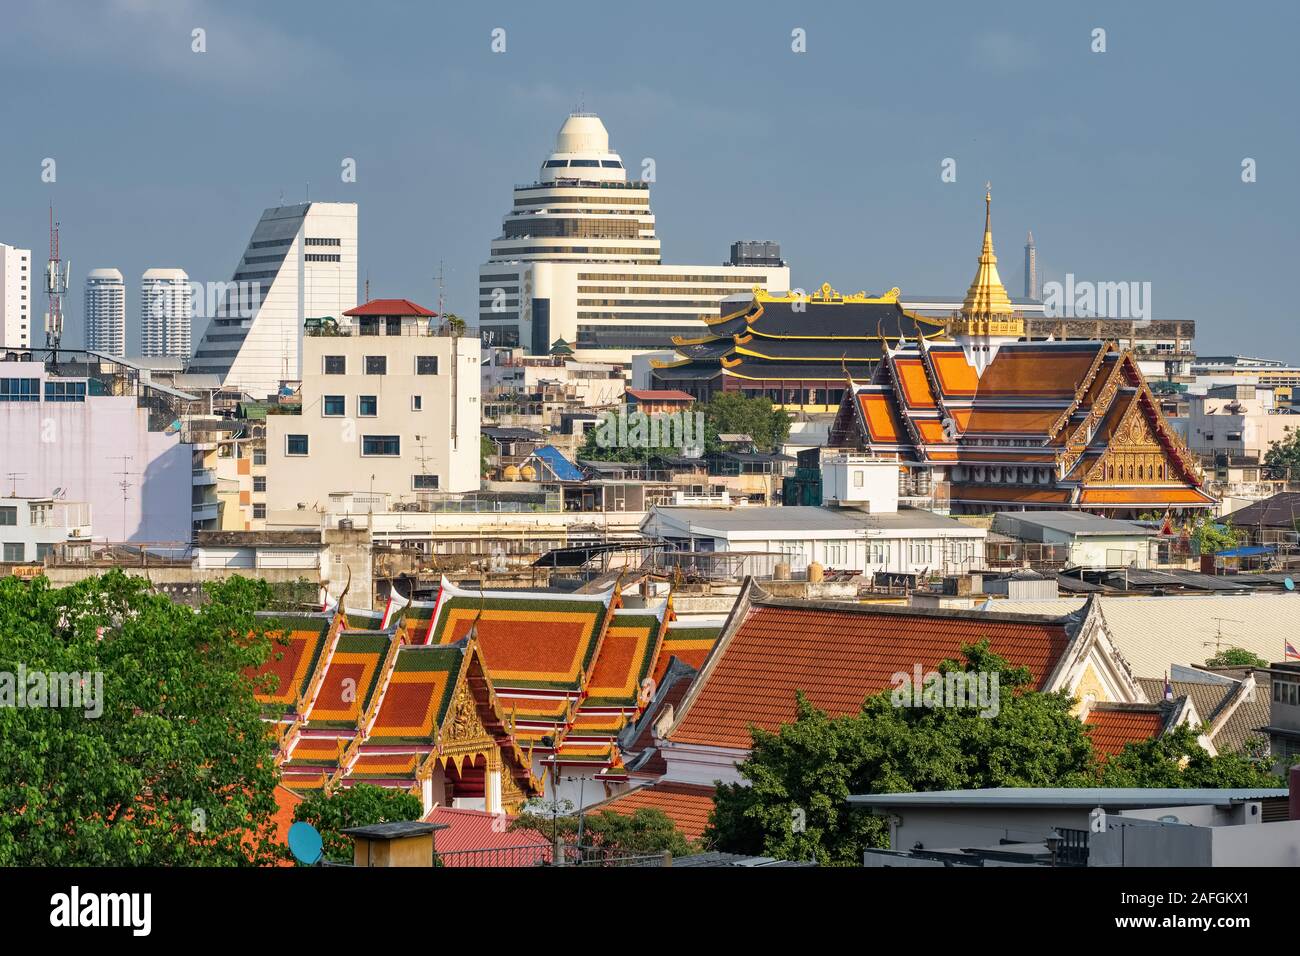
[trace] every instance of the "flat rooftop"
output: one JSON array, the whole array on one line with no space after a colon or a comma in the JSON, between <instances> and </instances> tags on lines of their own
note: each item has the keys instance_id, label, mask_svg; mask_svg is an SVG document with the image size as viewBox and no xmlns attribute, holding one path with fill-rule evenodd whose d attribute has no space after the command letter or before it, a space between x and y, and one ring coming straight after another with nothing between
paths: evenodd
<instances>
[{"instance_id":1,"label":"flat rooftop","mask_svg":"<svg viewBox=\"0 0 1300 956\"><path fill-rule=\"evenodd\" d=\"M1225 807L1241 802L1288 797L1288 790L1284 788L1035 788L1008 787L949 791L854 795L848 797L848 802L862 806L888 808L927 808L1081 807L1128 808L1209 805Z\"/></svg>"},{"instance_id":2,"label":"flat rooftop","mask_svg":"<svg viewBox=\"0 0 1300 956\"><path fill-rule=\"evenodd\" d=\"M739 506L732 508L661 506L655 512L667 520L702 529L730 532L796 531L823 532L840 530L851 531L926 529L968 532L982 536L982 530L924 509L901 507L895 512L870 513L851 508L831 508L815 506Z\"/></svg>"},{"instance_id":3,"label":"flat rooftop","mask_svg":"<svg viewBox=\"0 0 1300 956\"><path fill-rule=\"evenodd\" d=\"M1098 516L1083 512L1067 511L1006 511L996 513L994 518L1005 518L1063 533L1079 536L1152 535L1154 530L1132 522Z\"/></svg>"}]
</instances>

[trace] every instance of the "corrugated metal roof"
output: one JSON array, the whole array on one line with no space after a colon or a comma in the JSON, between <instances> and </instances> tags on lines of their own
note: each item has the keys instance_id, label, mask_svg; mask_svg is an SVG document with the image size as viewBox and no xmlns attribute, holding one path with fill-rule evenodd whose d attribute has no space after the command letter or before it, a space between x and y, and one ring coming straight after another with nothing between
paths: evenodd
<instances>
[{"instance_id":1,"label":"corrugated metal roof","mask_svg":"<svg viewBox=\"0 0 1300 956\"><path fill-rule=\"evenodd\" d=\"M1293 638L1300 613L1300 595L1289 593L1257 593L1153 596L1099 597L1100 609L1114 643L1129 663L1135 677L1162 677L1174 664L1202 664L1219 650L1238 646L1268 661L1282 661L1284 641ZM1050 601L993 601L992 610L1005 613L1066 615L1083 606L1082 598L1067 598Z\"/></svg>"},{"instance_id":2,"label":"corrugated metal roof","mask_svg":"<svg viewBox=\"0 0 1300 956\"><path fill-rule=\"evenodd\" d=\"M909 793L854 795L847 798L850 803L876 807L1045 807L1074 806L1116 808L1211 805L1226 806L1236 802L1288 797L1286 788L1236 788L1222 789L1200 788L986 788L982 789Z\"/></svg>"}]
</instances>

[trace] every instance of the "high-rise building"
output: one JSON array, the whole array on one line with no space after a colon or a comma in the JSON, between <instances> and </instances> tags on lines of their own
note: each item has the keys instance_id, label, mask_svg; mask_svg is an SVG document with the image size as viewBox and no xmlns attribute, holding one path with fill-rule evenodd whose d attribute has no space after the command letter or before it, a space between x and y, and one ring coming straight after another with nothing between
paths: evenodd
<instances>
[{"instance_id":1,"label":"high-rise building","mask_svg":"<svg viewBox=\"0 0 1300 956\"><path fill-rule=\"evenodd\" d=\"M143 273L141 291L142 345L141 354L146 357L173 356L188 359L191 353L192 306L189 279L185 270L174 268L152 268Z\"/></svg>"},{"instance_id":2,"label":"high-rise building","mask_svg":"<svg viewBox=\"0 0 1300 956\"><path fill-rule=\"evenodd\" d=\"M789 268L781 264L663 265L649 201L649 181L628 178L621 156L610 148L608 132L597 115L580 113L569 115L558 132L555 149L543 163L536 183L515 187L513 208L504 220L501 235L492 242L489 260L480 267L479 330L485 344L522 347L534 354L546 354L558 339L573 347L581 360L629 364L633 353L670 347L673 335L700 335L707 327L703 319L714 316L722 299L760 287L785 290L789 285Z\"/></svg>"},{"instance_id":3,"label":"high-rise building","mask_svg":"<svg viewBox=\"0 0 1300 956\"><path fill-rule=\"evenodd\" d=\"M304 323L307 318L341 317L357 305L357 204L307 202L265 210L251 237L230 284L208 296L209 321L189 368L189 372L217 374L225 386L258 395L274 394L282 381L298 381L302 375L301 355Z\"/></svg>"},{"instance_id":4,"label":"high-rise building","mask_svg":"<svg viewBox=\"0 0 1300 956\"><path fill-rule=\"evenodd\" d=\"M0 243L0 345L10 348L25 349L31 348L31 251Z\"/></svg>"},{"instance_id":5,"label":"high-rise building","mask_svg":"<svg viewBox=\"0 0 1300 956\"><path fill-rule=\"evenodd\" d=\"M126 351L125 332L125 287L122 273L116 268L101 268L91 270L87 275L84 294L84 334L87 349L115 356L124 356Z\"/></svg>"},{"instance_id":6,"label":"high-rise building","mask_svg":"<svg viewBox=\"0 0 1300 956\"><path fill-rule=\"evenodd\" d=\"M1029 231L1024 249L1024 294L1025 298L1036 300L1040 299L1036 255L1036 247L1032 231Z\"/></svg>"}]
</instances>

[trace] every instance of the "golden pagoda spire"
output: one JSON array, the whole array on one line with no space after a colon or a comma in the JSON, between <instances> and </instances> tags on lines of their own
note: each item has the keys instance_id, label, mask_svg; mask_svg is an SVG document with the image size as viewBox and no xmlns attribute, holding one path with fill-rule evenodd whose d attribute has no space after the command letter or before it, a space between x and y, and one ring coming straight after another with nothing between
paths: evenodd
<instances>
[{"instance_id":1,"label":"golden pagoda spire","mask_svg":"<svg viewBox=\"0 0 1300 956\"><path fill-rule=\"evenodd\" d=\"M998 273L991 231L991 184L986 184L986 218L982 249L976 274L963 301L962 313L968 318L995 316L1010 316L1013 312L1012 304Z\"/></svg>"}]
</instances>

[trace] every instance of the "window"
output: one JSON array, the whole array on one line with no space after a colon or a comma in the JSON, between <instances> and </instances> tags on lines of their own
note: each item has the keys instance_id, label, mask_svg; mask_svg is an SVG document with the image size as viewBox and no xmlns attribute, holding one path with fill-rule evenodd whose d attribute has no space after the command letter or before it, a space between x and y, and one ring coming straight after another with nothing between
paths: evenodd
<instances>
[{"instance_id":1,"label":"window","mask_svg":"<svg viewBox=\"0 0 1300 956\"><path fill-rule=\"evenodd\" d=\"M346 356L338 355L326 355L324 358L324 374L331 375L339 375L346 374Z\"/></svg>"},{"instance_id":2,"label":"window","mask_svg":"<svg viewBox=\"0 0 1300 956\"><path fill-rule=\"evenodd\" d=\"M422 395L413 395L411 398L411 407L412 411L418 411L422 410Z\"/></svg>"},{"instance_id":3,"label":"window","mask_svg":"<svg viewBox=\"0 0 1300 956\"><path fill-rule=\"evenodd\" d=\"M438 374L438 360L437 356L428 356L422 355L416 357L416 373L420 375L434 375Z\"/></svg>"},{"instance_id":4,"label":"window","mask_svg":"<svg viewBox=\"0 0 1300 956\"><path fill-rule=\"evenodd\" d=\"M17 522L17 510L16 506L4 506L0 508L0 526L16 526Z\"/></svg>"},{"instance_id":5,"label":"window","mask_svg":"<svg viewBox=\"0 0 1300 956\"><path fill-rule=\"evenodd\" d=\"M254 476L253 481L253 491L256 493L265 493L266 489L266 476Z\"/></svg>"},{"instance_id":6,"label":"window","mask_svg":"<svg viewBox=\"0 0 1300 956\"><path fill-rule=\"evenodd\" d=\"M45 402L86 402L86 382L59 381L46 381L45 386Z\"/></svg>"},{"instance_id":7,"label":"window","mask_svg":"<svg viewBox=\"0 0 1300 956\"><path fill-rule=\"evenodd\" d=\"M370 375L382 375L386 374L386 356L381 355L377 356L365 355L365 374Z\"/></svg>"},{"instance_id":8,"label":"window","mask_svg":"<svg viewBox=\"0 0 1300 956\"><path fill-rule=\"evenodd\" d=\"M345 396L339 395L327 395L323 397L323 415L326 417L342 417L345 413Z\"/></svg>"},{"instance_id":9,"label":"window","mask_svg":"<svg viewBox=\"0 0 1300 956\"><path fill-rule=\"evenodd\" d=\"M439 480L437 475L427 474L413 475L413 490L419 491L430 490L437 490L439 486Z\"/></svg>"},{"instance_id":10,"label":"window","mask_svg":"<svg viewBox=\"0 0 1300 956\"><path fill-rule=\"evenodd\" d=\"M50 555L53 550L53 545L49 543L36 543L36 561L44 561L46 557Z\"/></svg>"},{"instance_id":11,"label":"window","mask_svg":"<svg viewBox=\"0 0 1300 956\"><path fill-rule=\"evenodd\" d=\"M264 447L254 448L252 461L254 465L266 465L266 452Z\"/></svg>"},{"instance_id":12,"label":"window","mask_svg":"<svg viewBox=\"0 0 1300 956\"><path fill-rule=\"evenodd\" d=\"M0 402L39 402L39 378L0 378Z\"/></svg>"},{"instance_id":13,"label":"window","mask_svg":"<svg viewBox=\"0 0 1300 956\"><path fill-rule=\"evenodd\" d=\"M860 470L855 470L853 473L853 487L858 488L864 487L864 473Z\"/></svg>"},{"instance_id":14,"label":"window","mask_svg":"<svg viewBox=\"0 0 1300 956\"><path fill-rule=\"evenodd\" d=\"M400 437L393 435L364 435L363 440L362 456L380 456L393 457L400 456Z\"/></svg>"},{"instance_id":15,"label":"window","mask_svg":"<svg viewBox=\"0 0 1300 956\"><path fill-rule=\"evenodd\" d=\"M3 546L3 559L7 562L23 562L25 559L25 544L21 542L15 543L5 543Z\"/></svg>"},{"instance_id":16,"label":"window","mask_svg":"<svg viewBox=\"0 0 1300 956\"><path fill-rule=\"evenodd\" d=\"M253 504L253 518L259 520L265 519L266 515L266 508L265 504L259 504Z\"/></svg>"},{"instance_id":17,"label":"window","mask_svg":"<svg viewBox=\"0 0 1300 956\"><path fill-rule=\"evenodd\" d=\"M308 436L304 434L290 434L286 436L286 456L307 456L309 453L309 443Z\"/></svg>"},{"instance_id":18,"label":"window","mask_svg":"<svg viewBox=\"0 0 1300 956\"><path fill-rule=\"evenodd\" d=\"M358 397L358 415L361 417L373 417L377 416L377 396L371 395L362 395Z\"/></svg>"}]
</instances>

